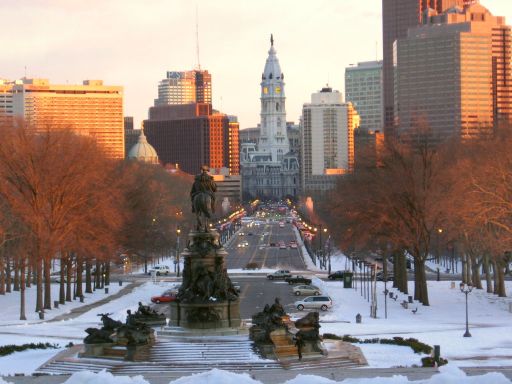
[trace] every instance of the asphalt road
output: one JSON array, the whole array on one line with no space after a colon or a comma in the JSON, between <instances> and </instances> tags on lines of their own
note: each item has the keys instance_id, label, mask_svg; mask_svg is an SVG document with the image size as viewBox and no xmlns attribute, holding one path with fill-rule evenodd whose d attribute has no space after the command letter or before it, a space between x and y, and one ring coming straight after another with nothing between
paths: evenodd
<instances>
[{"instance_id":1,"label":"asphalt road","mask_svg":"<svg viewBox=\"0 0 512 384\"><path fill-rule=\"evenodd\" d=\"M260 224L259 226L246 224L240 229L235 237L226 247L229 254L226 260L227 269L232 269L245 268L248 263L257 263L260 268L288 269L301 271L307 269L301 254L299 248L290 248L282 249L277 246L270 246L271 242L277 245L282 240L287 246L291 240L295 240L292 224L287 223L281 229L278 222ZM243 242L247 242L247 246L241 246Z\"/></svg>"}]
</instances>

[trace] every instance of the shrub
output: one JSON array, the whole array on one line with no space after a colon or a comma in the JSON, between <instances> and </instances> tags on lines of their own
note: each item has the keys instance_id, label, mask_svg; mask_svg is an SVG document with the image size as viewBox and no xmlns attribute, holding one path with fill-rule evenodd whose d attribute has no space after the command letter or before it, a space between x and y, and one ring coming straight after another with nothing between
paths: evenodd
<instances>
[{"instance_id":1,"label":"shrub","mask_svg":"<svg viewBox=\"0 0 512 384\"><path fill-rule=\"evenodd\" d=\"M260 268L258 263L254 262L251 262L246 265L245 269L252 270L258 269Z\"/></svg>"},{"instance_id":2,"label":"shrub","mask_svg":"<svg viewBox=\"0 0 512 384\"><path fill-rule=\"evenodd\" d=\"M436 366L435 362L434 357L430 356L428 356L421 359L422 363L422 367L434 367ZM448 362L448 360L441 357L440 356L438 366L446 365Z\"/></svg>"},{"instance_id":3,"label":"shrub","mask_svg":"<svg viewBox=\"0 0 512 384\"><path fill-rule=\"evenodd\" d=\"M55 349L59 348L59 346L55 344L45 343L28 343L30 344L16 345L8 345L0 346L0 356L6 356L16 352L24 351L30 349Z\"/></svg>"},{"instance_id":4,"label":"shrub","mask_svg":"<svg viewBox=\"0 0 512 384\"><path fill-rule=\"evenodd\" d=\"M404 346L408 346L413 349L414 353L419 353L430 354L432 351L432 347L413 338L404 339L401 337L395 337L392 339L381 339L377 338L367 339L362 340L355 337L349 335L345 335L341 337L334 334L327 333L322 336L327 339L341 340L347 342L352 343L375 344L383 344Z\"/></svg>"}]
</instances>

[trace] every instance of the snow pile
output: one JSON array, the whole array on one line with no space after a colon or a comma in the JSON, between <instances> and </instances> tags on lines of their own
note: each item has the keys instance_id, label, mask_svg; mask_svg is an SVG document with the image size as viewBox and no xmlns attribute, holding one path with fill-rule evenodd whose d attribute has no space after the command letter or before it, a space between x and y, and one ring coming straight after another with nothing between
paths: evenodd
<instances>
[{"instance_id":1,"label":"snow pile","mask_svg":"<svg viewBox=\"0 0 512 384\"><path fill-rule=\"evenodd\" d=\"M410 383L421 384L508 384L512 383L502 373L489 373L477 376L467 376L463 371L456 367L447 365L440 368L439 373L435 374L429 379L416 381L409 381L407 377L399 375L388 377L362 378L352 378L337 382L323 377L308 375L299 375L293 379L286 381L285 384L333 384L337 383L344 384L373 384L377 382L380 384L406 384ZM169 383L170 384L195 384L199 383L218 384L262 384L260 381L253 379L247 373L239 374L216 369L213 370L180 378ZM68 384L150 384L141 376L114 376L110 373L104 371L96 373L82 371L74 374L63 383ZM5 381L0 378L0 384L9 384L9 381Z\"/></svg>"},{"instance_id":2,"label":"snow pile","mask_svg":"<svg viewBox=\"0 0 512 384\"><path fill-rule=\"evenodd\" d=\"M73 374L69 379L64 382L67 384L150 384L141 376L136 376L132 377L126 376L115 376L108 372L102 371L97 373L82 371Z\"/></svg>"},{"instance_id":3,"label":"snow pile","mask_svg":"<svg viewBox=\"0 0 512 384\"><path fill-rule=\"evenodd\" d=\"M195 384L199 383L218 384L260 384L261 382L253 379L246 373L239 374L221 370L217 369L214 369L207 372L200 373L185 377L180 378L174 381L172 381L168 384Z\"/></svg>"}]
</instances>

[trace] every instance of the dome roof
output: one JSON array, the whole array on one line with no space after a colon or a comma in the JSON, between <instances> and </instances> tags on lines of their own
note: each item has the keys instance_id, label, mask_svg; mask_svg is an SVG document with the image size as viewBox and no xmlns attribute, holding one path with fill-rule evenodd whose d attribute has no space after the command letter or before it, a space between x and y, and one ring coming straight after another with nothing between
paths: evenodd
<instances>
[{"instance_id":1,"label":"dome roof","mask_svg":"<svg viewBox=\"0 0 512 384\"><path fill-rule=\"evenodd\" d=\"M151 144L148 143L145 135L143 129L141 129L141 132L137 142L130 150L128 154L128 159L134 159L148 163L155 164L159 164L158 157L156 151Z\"/></svg>"}]
</instances>

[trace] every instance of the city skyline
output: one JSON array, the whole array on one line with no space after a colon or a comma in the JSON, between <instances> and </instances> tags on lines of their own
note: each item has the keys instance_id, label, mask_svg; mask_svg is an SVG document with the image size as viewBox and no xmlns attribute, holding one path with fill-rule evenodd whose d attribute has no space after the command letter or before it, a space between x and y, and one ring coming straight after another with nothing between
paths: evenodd
<instances>
[{"instance_id":1,"label":"city skyline","mask_svg":"<svg viewBox=\"0 0 512 384\"><path fill-rule=\"evenodd\" d=\"M268 1L254 2L224 0L212 3L200 0L196 2L156 0L151 2L110 0L90 2L86 5L60 0L2 1L0 8L5 16L5 31L12 31L3 48L10 54L4 61L0 77L14 79L25 76L48 78L54 84L78 84L84 79L103 79L106 83L123 85L125 94L124 114L134 116L136 128L147 115L147 111L157 96L156 87L167 71L191 70L197 67L196 40L196 3L198 12L201 68L212 74L213 106L223 112L238 115L241 128L254 127L259 121L259 84L263 67L260 58L266 54L271 33L274 34L276 51L285 70L287 91L287 120L298 122L303 103L308 101L311 93L319 90L327 83L336 89L344 90L344 69L351 64L382 58L381 0L338 2L325 0L310 7L297 7L293 1L272 2ZM509 24L512 19L512 5L509 0L480 0L494 15L505 16ZM24 21L22 29L18 28L21 17Z\"/></svg>"}]
</instances>

